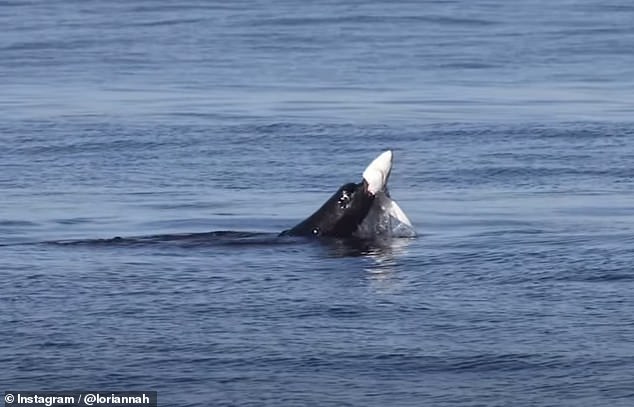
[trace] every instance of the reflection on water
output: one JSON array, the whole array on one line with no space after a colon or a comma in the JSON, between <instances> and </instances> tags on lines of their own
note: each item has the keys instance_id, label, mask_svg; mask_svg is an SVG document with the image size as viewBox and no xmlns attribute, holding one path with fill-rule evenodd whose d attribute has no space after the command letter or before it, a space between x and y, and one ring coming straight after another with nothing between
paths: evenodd
<instances>
[{"instance_id":1,"label":"reflection on water","mask_svg":"<svg viewBox=\"0 0 634 407\"><path fill-rule=\"evenodd\" d=\"M372 258L379 264L383 263L397 255L403 254L413 238L393 238L371 239L345 238L347 239L333 238L326 238L319 241L327 249L328 253L331 257L351 257L366 256Z\"/></svg>"},{"instance_id":2,"label":"reflection on water","mask_svg":"<svg viewBox=\"0 0 634 407\"><path fill-rule=\"evenodd\" d=\"M398 259L402 257L407 253L407 249L414 238L391 238L388 245L384 245L380 248L369 253L368 256L373 261L363 270L368 273L367 278L374 283L383 283L390 282L395 274L399 264ZM385 288L382 284L380 288Z\"/></svg>"}]
</instances>

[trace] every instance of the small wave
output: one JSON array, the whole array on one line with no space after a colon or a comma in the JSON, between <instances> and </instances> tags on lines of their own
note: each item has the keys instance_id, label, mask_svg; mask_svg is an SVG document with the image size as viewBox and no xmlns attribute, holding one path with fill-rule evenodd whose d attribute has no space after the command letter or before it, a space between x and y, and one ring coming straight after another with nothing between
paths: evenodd
<instances>
[{"instance_id":1,"label":"small wave","mask_svg":"<svg viewBox=\"0 0 634 407\"><path fill-rule=\"evenodd\" d=\"M349 354L312 355L300 361L288 360L276 361L266 360L267 365L271 363L299 363L308 367L320 366L346 369L355 373L379 375L407 375L411 374L456 372L460 373L505 372L510 373L519 371L523 372L548 369L567 363L565 359L559 356L553 356L534 354L491 354L459 355L446 357L435 355L413 355L408 352L398 353L387 353L371 354L367 353Z\"/></svg>"},{"instance_id":2,"label":"small wave","mask_svg":"<svg viewBox=\"0 0 634 407\"><path fill-rule=\"evenodd\" d=\"M0 220L0 227L30 227L37 226L37 223L31 222L32 221L20 220Z\"/></svg>"},{"instance_id":3,"label":"small wave","mask_svg":"<svg viewBox=\"0 0 634 407\"><path fill-rule=\"evenodd\" d=\"M634 281L634 273L631 272L629 268L623 267L622 269L609 271L611 270L597 269L562 273L554 278L557 281L584 282L589 283L612 282L630 282Z\"/></svg>"},{"instance_id":4,"label":"small wave","mask_svg":"<svg viewBox=\"0 0 634 407\"><path fill-rule=\"evenodd\" d=\"M57 219L53 221L56 223L62 225L73 225L89 223L94 222L94 219L90 218L82 217L77 217L73 218L69 218Z\"/></svg>"}]
</instances>

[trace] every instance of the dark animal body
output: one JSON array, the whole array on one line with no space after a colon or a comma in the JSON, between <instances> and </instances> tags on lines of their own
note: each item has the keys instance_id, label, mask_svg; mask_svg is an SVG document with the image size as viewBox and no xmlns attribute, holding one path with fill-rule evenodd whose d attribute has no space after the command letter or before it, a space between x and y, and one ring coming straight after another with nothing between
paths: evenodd
<instances>
[{"instance_id":1,"label":"dark animal body","mask_svg":"<svg viewBox=\"0 0 634 407\"><path fill-rule=\"evenodd\" d=\"M349 183L342 186L314 213L309 217L292 228L282 232L281 235L300 236L325 236L345 238L353 236L358 227L364 220L371 208L374 201L375 196L368 191L368 185L365 180L359 183Z\"/></svg>"}]
</instances>

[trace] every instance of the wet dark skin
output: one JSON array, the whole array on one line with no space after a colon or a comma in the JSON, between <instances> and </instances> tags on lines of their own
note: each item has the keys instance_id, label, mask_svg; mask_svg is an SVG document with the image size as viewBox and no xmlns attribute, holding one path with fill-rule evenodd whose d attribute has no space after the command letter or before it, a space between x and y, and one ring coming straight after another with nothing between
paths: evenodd
<instances>
[{"instance_id":1,"label":"wet dark skin","mask_svg":"<svg viewBox=\"0 0 634 407\"><path fill-rule=\"evenodd\" d=\"M312 236L319 237L323 236L336 237L351 237L368 214L374 200L374 195L368 192L367 187L367 183L364 181L360 183L349 183L342 186L314 213L309 217L291 229L283 231L280 235L301 236Z\"/></svg>"}]
</instances>

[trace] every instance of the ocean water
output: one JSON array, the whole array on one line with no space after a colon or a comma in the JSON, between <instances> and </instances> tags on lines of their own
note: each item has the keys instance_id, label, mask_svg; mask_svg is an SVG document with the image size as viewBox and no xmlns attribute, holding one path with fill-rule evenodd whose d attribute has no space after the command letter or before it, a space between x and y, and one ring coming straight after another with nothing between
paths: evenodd
<instances>
[{"instance_id":1,"label":"ocean water","mask_svg":"<svg viewBox=\"0 0 634 407\"><path fill-rule=\"evenodd\" d=\"M634 6L626 0L530 1L262 1L41 1L0 1L0 319L0 390L157 390L160 406L634 406L634 85ZM276 238L277 233L307 217L344 182L358 182L365 166L387 147L396 153L389 189L414 224L419 236L372 245Z\"/></svg>"}]
</instances>

